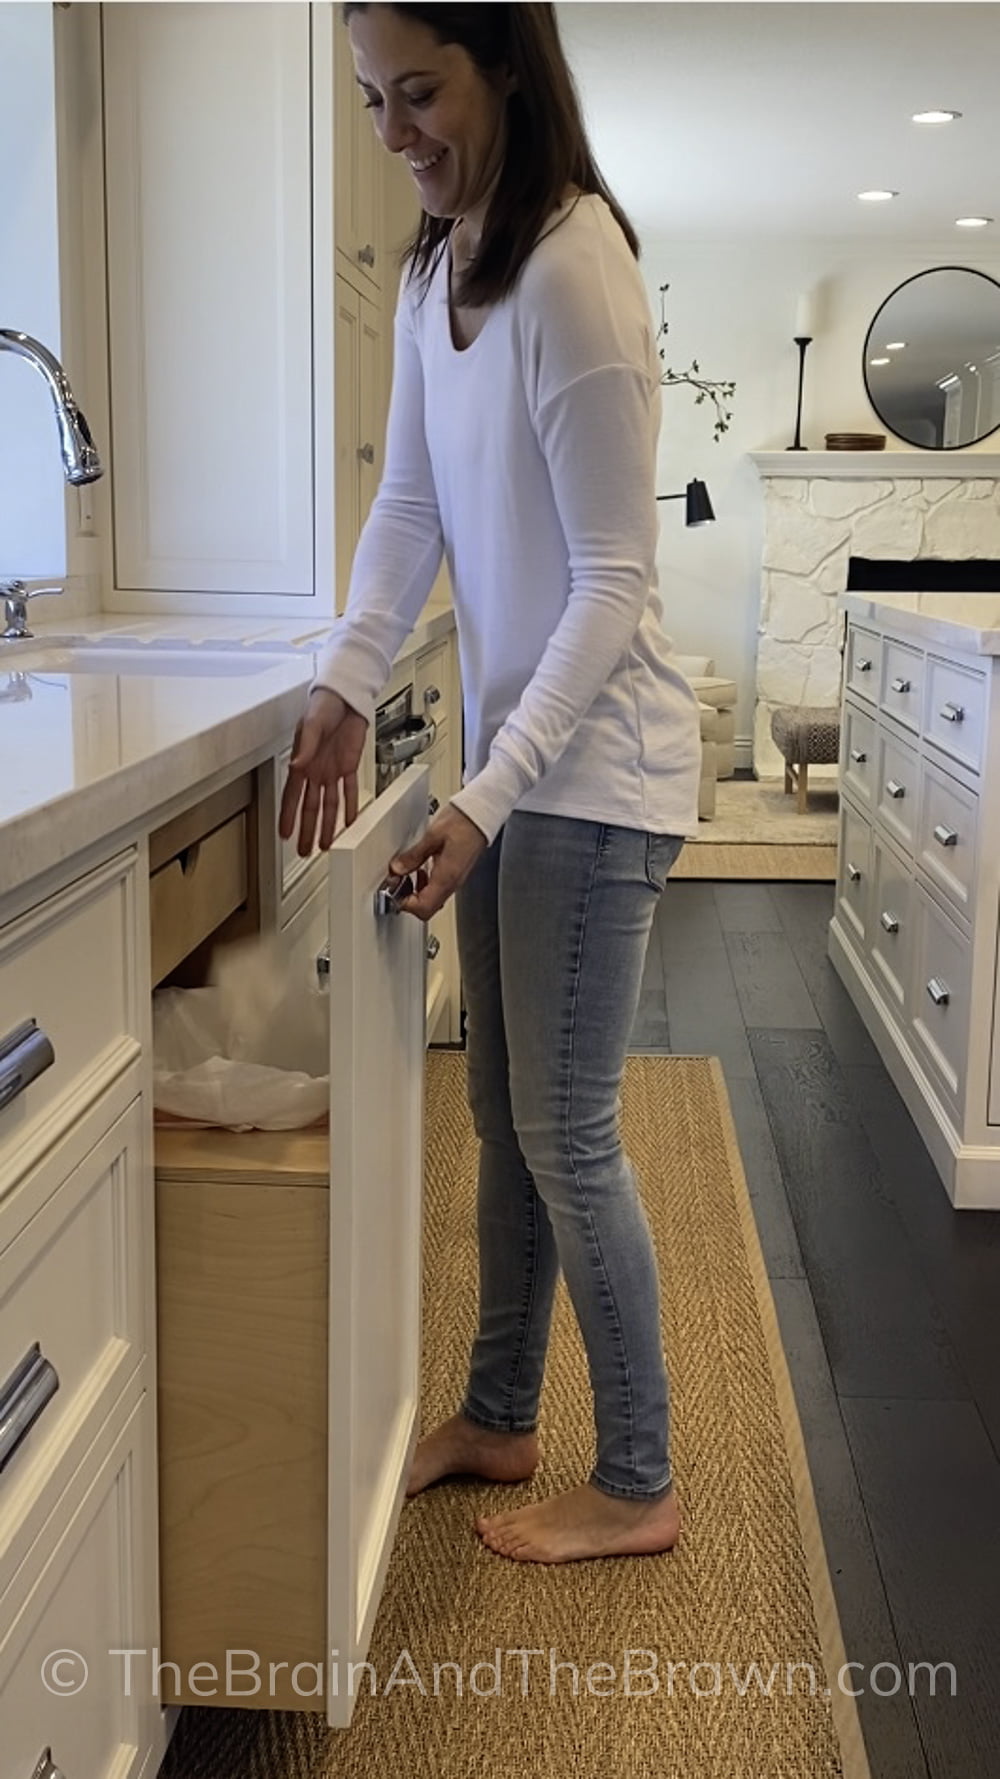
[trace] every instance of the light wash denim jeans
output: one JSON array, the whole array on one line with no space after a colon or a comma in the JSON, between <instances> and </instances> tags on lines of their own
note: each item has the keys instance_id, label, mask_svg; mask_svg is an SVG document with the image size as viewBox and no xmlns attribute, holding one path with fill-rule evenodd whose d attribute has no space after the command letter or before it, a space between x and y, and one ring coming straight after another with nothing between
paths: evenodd
<instances>
[{"instance_id":1,"label":"light wash denim jeans","mask_svg":"<svg viewBox=\"0 0 1000 1779\"><path fill-rule=\"evenodd\" d=\"M670 1490L669 1393L660 1332L658 1277L649 1229L618 1131L619 1093L654 911L682 839L589 821L515 811L456 897L458 944L466 1000L469 1098L480 1147L478 1195L479 1321L462 1413L482 1427L516 1432L535 1429L557 1272L562 1269L586 1350L595 1407L598 1457L590 1481L611 1496L651 1500Z\"/></svg>"}]
</instances>

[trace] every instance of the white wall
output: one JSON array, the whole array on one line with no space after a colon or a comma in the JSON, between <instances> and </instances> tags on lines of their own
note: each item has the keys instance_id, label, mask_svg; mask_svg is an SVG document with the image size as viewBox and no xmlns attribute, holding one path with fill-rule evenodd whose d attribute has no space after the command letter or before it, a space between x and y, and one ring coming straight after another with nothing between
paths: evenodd
<instances>
[{"instance_id":1,"label":"white wall","mask_svg":"<svg viewBox=\"0 0 1000 1779\"><path fill-rule=\"evenodd\" d=\"M763 489L747 452L785 448L794 436L798 351L793 342L798 294L817 287L819 304L816 337L806 357L802 441L813 450L823 450L825 432L843 430L887 431L867 402L862 373L862 349L870 319L890 291L904 279L933 265L964 264L1000 278L1000 248L984 251L970 239L951 247L914 243L875 255L868 244L824 242L764 243L758 248L645 240L641 262L655 318L659 319L659 285L668 282L666 364L684 372L696 358L704 378L736 381L731 427L718 443L713 440L714 409L685 388L663 389L659 492L677 492L694 476L707 482L717 522L686 531L683 500L661 504L659 566L666 629L679 653L712 654L718 672L734 678L739 688L736 737L746 743L737 763L748 763L753 724L756 636L763 529ZM910 449L889 434L886 450ZM977 449L998 450L997 433Z\"/></svg>"},{"instance_id":2,"label":"white wall","mask_svg":"<svg viewBox=\"0 0 1000 1779\"><path fill-rule=\"evenodd\" d=\"M29 333L60 355L60 310L54 66L52 10L47 4L0 4L0 325ZM0 578L62 577L66 567L65 486L51 394L36 370L22 358L0 352Z\"/></svg>"}]
</instances>

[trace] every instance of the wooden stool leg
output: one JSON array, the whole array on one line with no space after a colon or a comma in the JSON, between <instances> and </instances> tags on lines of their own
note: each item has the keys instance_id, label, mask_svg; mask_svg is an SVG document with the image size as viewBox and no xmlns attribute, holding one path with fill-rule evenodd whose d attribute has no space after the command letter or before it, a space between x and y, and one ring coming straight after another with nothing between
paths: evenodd
<instances>
[{"instance_id":1,"label":"wooden stool leg","mask_svg":"<svg viewBox=\"0 0 1000 1779\"><path fill-rule=\"evenodd\" d=\"M807 800L808 784L807 780L808 764L804 761L799 764L798 769L797 787L798 791L797 802L797 812L804 815L807 811Z\"/></svg>"},{"instance_id":2,"label":"wooden stool leg","mask_svg":"<svg viewBox=\"0 0 1000 1779\"><path fill-rule=\"evenodd\" d=\"M793 789L793 782L790 764L786 761L784 767L784 793L787 795L791 794Z\"/></svg>"}]
</instances>

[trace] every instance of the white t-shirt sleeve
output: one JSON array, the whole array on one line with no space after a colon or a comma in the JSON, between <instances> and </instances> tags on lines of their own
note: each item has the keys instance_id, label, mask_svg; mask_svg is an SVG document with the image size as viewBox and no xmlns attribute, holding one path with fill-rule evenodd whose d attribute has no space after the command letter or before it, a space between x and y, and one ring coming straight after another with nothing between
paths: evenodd
<instances>
[{"instance_id":1,"label":"white t-shirt sleeve","mask_svg":"<svg viewBox=\"0 0 1000 1779\"><path fill-rule=\"evenodd\" d=\"M394 335L394 367L387 431L384 473L355 551L346 607L321 655L313 685L335 689L353 709L372 722L377 697L389 679L396 654L419 617L439 570L443 549L442 529L432 470L425 439L423 369L412 326L409 300L404 287L396 312Z\"/></svg>"},{"instance_id":2,"label":"white t-shirt sleeve","mask_svg":"<svg viewBox=\"0 0 1000 1779\"><path fill-rule=\"evenodd\" d=\"M596 289L587 267L576 266L544 280L547 314L540 315L536 351L529 346L526 374L534 427L550 476L554 499L568 548L570 590L567 605L518 704L494 737L486 764L451 801L492 840L518 802L556 762L632 640L647 604L654 572L656 538L654 401L659 404L631 279L622 294L632 322L626 326L615 312L613 288Z\"/></svg>"}]
</instances>

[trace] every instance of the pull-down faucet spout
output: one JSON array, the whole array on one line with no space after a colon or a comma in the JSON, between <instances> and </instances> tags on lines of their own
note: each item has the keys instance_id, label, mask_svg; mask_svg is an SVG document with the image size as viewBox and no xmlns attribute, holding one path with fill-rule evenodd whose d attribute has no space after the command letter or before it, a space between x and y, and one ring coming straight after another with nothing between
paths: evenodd
<instances>
[{"instance_id":1,"label":"pull-down faucet spout","mask_svg":"<svg viewBox=\"0 0 1000 1779\"><path fill-rule=\"evenodd\" d=\"M60 437L60 446L66 479L71 485L89 484L103 476L103 467L84 415L77 404L68 380L58 360L43 344L22 332L0 327L0 352L9 351L24 358L36 368L48 384L54 405Z\"/></svg>"}]
</instances>

